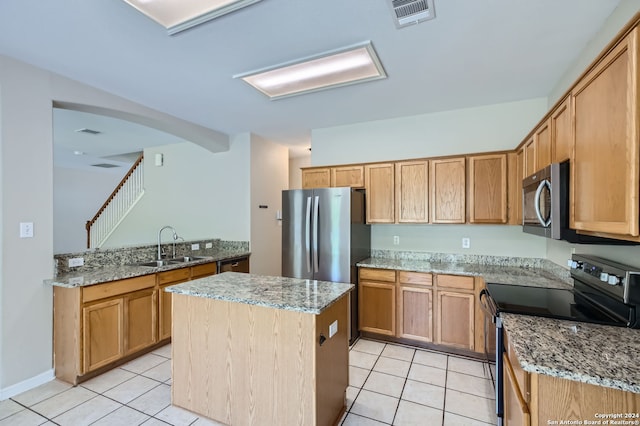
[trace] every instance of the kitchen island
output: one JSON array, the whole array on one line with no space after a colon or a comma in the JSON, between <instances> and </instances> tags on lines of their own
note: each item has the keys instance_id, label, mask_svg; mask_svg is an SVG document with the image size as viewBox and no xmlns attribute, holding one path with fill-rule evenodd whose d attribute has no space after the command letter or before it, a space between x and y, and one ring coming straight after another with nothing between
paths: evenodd
<instances>
[{"instance_id":1,"label":"kitchen island","mask_svg":"<svg viewBox=\"0 0 640 426\"><path fill-rule=\"evenodd\" d=\"M173 294L172 366L172 404L229 425L275 424L282 425L329 425L337 423L344 412L346 391L348 383L348 295L354 286L349 284L256 275L227 272L166 288Z\"/></svg>"}]
</instances>

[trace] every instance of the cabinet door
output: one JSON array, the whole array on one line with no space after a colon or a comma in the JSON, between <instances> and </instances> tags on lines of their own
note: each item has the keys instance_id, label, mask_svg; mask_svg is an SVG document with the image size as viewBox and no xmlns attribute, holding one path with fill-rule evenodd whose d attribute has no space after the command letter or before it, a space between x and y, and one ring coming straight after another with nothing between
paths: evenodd
<instances>
[{"instance_id":1,"label":"cabinet door","mask_svg":"<svg viewBox=\"0 0 640 426\"><path fill-rule=\"evenodd\" d=\"M634 28L590 73L579 81L572 92L575 123L574 134L574 155L571 171L571 226L577 230L607 233L635 237L639 236L638 198L639 194L638 93L638 53L638 28Z\"/></svg>"},{"instance_id":2,"label":"cabinet door","mask_svg":"<svg viewBox=\"0 0 640 426\"><path fill-rule=\"evenodd\" d=\"M450 291L437 291L437 311L436 328L437 332L436 339L437 343L470 350L474 350L474 306L475 298L473 293L462 293Z\"/></svg>"},{"instance_id":3,"label":"cabinet door","mask_svg":"<svg viewBox=\"0 0 640 426\"><path fill-rule=\"evenodd\" d=\"M366 203L366 208L367 223L395 223L394 206L394 163L381 164L365 165L365 171Z\"/></svg>"},{"instance_id":4,"label":"cabinet door","mask_svg":"<svg viewBox=\"0 0 640 426\"><path fill-rule=\"evenodd\" d=\"M551 123L552 162L561 162L571 158L573 146L571 114L571 98L569 95L553 112L550 119Z\"/></svg>"},{"instance_id":5,"label":"cabinet door","mask_svg":"<svg viewBox=\"0 0 640 426\"><path fill-rule=\"evenodd\" d=\"M123 298L119 298L85 306L82 311L83 319L83 338L82 342L83 356L83 373L89 372L121 358L124 354L124 331L123 320L124 303Z\"/></svg>"},{"instance_id":6,"label":"cabinet door","mask_svg":"<svg viewBox=\"0 0 640 426\"><path fill-rule=\"evenodd\" d=\"M539 126L534 133L536 156L536 170L542 169L551 163L552 148L551 139L551 135L550 120L547 120Z\"/></svg>"},{"instance_id":7,"label":"cabinet door","mask_svg":"<svg viewBox=\"0 0 640 426\"><path fill-rule=\"evenodd\" d=\"M493 155L474 156L468 158L469 174L469 222L474 223L507 223L507 154L497 154Z\"/></svg>"},{"instance_id":8,"label":"cabinet door","mask_svg":"<svg viewBox=\"0 0 640 426\"><path fill-rule=\"evenodd\" d=\"M522 225L522 190L523 170L524 150L521 149L514 153L509 154L508 159L508 223L512 225Z\"/></svg>"},{"instance_id":9,"label":"cabinet door","mask_svg":"<svg viewBox=\"0 0 640 426\"><path fill-rule=\"evenodd\" d=\"M534 173L538 170L535 139L532 136L524 145L524 177L529 176Z\"/></svg>"},{"instance_id":10,"label":"cabinet door","mask_svg":"<svg viewBox=\"0 0 640 426\"><path fill-rule=\"evenodd\" d=\"M466 200L465 190L466 186L465 157L460 158L455 158L439 160L431 160L429 165L430 169L430 180L429 184L431 199L431 223L465 223L466 219L466 214L465 210Z\"/></svg>"},{"instance_id":11,"label":"cabinet door","mask_svg":"<svg viewBox=\"0 0 640 426\"><path fill-rule=\"evenodd\" d=\"M345 187L364 188L364 166L344 166L342 167L331 167L331 187Z\"/></svg>"},{"instance_id":12,"label":"cabinet door","mask_svg":"<svg viewBox=\"0 0 640 426\"><path fill-rule=\"evenodd\" d=\"M125 333L124 337L125 347L125 355L133 353L152 345L157 341L156 328L157 318L156 320L157 310L156 293L155 289L150 289L129 294L124 297L124 325Z\"/></svg>"},{"instance_id":13,"label":"cabinet door","mask_svg":"<svg viewBox=\"0 0 640 426\"><path fill-rule=\"evenodd\" d=\"M164 286L160 287L158 301L159 299L159 310L158 315L159 321L158 340L161 341L171 337L172 328L172 294L163 290L172 284L169 284Z\"/></svg>"},{"instance_id":14,"label":"cabinet door","mask_svg":"<svg viewBox=\"0 0 640 426\"><path fill-rule=\"evenodd\" d=\"M508 358L503 353L504 401L504 414L503 421L505 426L530 426L530 413L527 405L520 394L511 365Z\"/></svg>"},{"instance_id":15,"label":"cabinet door","mask_svg":"<svg viewBox=\"0 0 640 426\"><path fill-rule=\"evenodd\" d=\"M215 262L208 263L191 267L191 279L195 279L217 274L217 263Z\"/></svg>"},{"instance_id":16,"label":"cabinet door","mask_svg":"<svg viewBox=\"0 0 640 426\"><path fill-rule=\"evenodd\" d=\"M331 181L330 168L326 168L310 169L302 169L302 189L321 188L330 187Z\"/></svg>"},{"instance_id":17,"label":"cabinet door","mask_svg":"<svg viewBox=\"0 0 640 426\"><path fill-rule=\"evenodd\" d=\"M426 342L433 342L433 292L431 288L399 285L398 290L398 337L406 338Z\"/></svg>"},{"instance_id":18,"label":"cabinet door","mask_svg":"<svg viewBox=\"0 0 640 426\"><path fill-rule=\"evenodd\" d=\"M428 192L428 160L421 161L399 162L395 164L396 177L395 182L396 186L395 190L396 194L396 217L398 223L428 223L429 219Z\"/></svg>"},{"instance_id":19,"label":"cabinet door","mask_svg":"<svg viewBox=\"0 0 640 426\"><path fill-rule=\"evenodd\" d=\"M360 281L359 286L359 293L358 297L359 301L359 325L361 331L365 331L393 336L396 332L395 320L396 316L396 309L395 284L365 281Z\"/></svg>"},{"instance_id":20,"label":"cabinet door","mask_svg":"<svg viewBox=\"0 0 640 426\"><path fill-rule=\"evenodd\" d=\"M172 327L172 294L164 291L167 286L174 285L179 283L188 281L192 273L195 272L197 277L203 276L204 270L218 267L215 262L208 264L195 266L191 268L182 268L158 273L159 294L158 299L158 340L161 341L171 337Z\"/></svg>"}]
</instances>

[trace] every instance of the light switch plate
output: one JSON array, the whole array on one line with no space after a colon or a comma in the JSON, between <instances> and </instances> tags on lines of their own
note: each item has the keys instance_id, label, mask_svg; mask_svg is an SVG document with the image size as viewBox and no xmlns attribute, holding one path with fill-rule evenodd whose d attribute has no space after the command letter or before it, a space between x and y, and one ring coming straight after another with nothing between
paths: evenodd
<instances>
[{"instance_id":1,"label":"light switch plate","mask_svg":"<svg viewBox=\"0 0 640 426\"><path fill-rule=\"evenodd\" d=\"M334 322L330 324L329 329L329 338L333 337L338 331L338 322L336 319Z\"/></svg>"},{"instance_id":2,"label":"light switch plate","mask_svg":"<svg viewBox=\"0 0 640 426\"><path fill-rule=\"evenodd\" d=\"M20 225L20 238L32 238L33 236L33 223L31 222L21 222Z\"/></svg>"}]
</instances>

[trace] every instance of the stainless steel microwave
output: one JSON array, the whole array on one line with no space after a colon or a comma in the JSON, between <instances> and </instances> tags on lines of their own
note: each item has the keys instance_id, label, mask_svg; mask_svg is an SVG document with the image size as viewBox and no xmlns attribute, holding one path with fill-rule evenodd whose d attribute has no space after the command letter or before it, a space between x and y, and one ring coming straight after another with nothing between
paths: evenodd
<instances>
[{"instance_id":1,"label":"stainless steel microwave","mask_svg":"<svg viewBox=\"0 0 640 426\"><path fill-rule=\"evenodd\" d=\"M619 245L636 245L636 242L597 237L580 234L570 228L569 222L570 214L569 208L570 196L570 162L567 160L561 163L554 163L523 179L523 231L549 238L567 241L573 243Z\"/></svg>"},{"instance_id":2,"label":"stainless steel microwave","mask_svg":"<svg viewBox=\"0 0 640 426\"><path fill-rule=\"evenodd\" d=\"M553 239L561 239L562 233L562 226L568 228L568 209L569 195L568 190L569 162L554 163L525 178L523 182L523 231Z\"/></svg>"}]
</instances>

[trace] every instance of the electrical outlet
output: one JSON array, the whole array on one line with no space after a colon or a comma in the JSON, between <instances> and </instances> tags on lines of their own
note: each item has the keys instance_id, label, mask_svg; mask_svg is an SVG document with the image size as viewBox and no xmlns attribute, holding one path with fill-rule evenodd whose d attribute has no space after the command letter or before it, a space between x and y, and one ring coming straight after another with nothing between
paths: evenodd
<instances>
[{"instance_id":1,"label":"electrical outlet","mask_svg":"<svg viewBox=\"0 0 640 426\"><path fill-rule=\"evenodd\" d=\"M465 249L469 249L470 247L470 238L465 237L463 238L462 239L462 248Z\"/></svg>"},{"instance_id":2,"label":"electrical outlet","mask_svg":"<svg viewBox=\"0 0 640 426\"><path fill-rule=\"evenodd\" d=\"M84 264L84 258L80 257L76 258L70 258L68 261L69 268L70 267L74 267L83 266Z\"/></svg>"},{"instance_id":3,"label":"electrical outlet","mask_svg":"<svg viewBox=\"0 0 640 426\"><path fill-rule=\"evenodd\" d=\"M393 245L398 245L400 244L400 240L399 236L394 236L393 239Z\"/></svg>"},{"instance_id":4,"label":"electrical outlet","mask_svg":"<svg viewBox=\"0 0 640 426\"><path fill-rule=\"evenodd\" d=\"M205 248L208 249L212 248L212 242L208 242L205 244Z\"/></svg>"},{"instance_id":5,"label":"electrical outlet","mask_svg":"<svg viewBox=\"0 0 640 426\"><path fill-rule=\"evenodd\" d=\"M198 243L194 243L196 244L191 244L191 250L199 250L200 246Z\"/></svg>"},{"instance_id":6,"label":"electrical outlet","mask_svg":"<svg viewBox=\"0 0 640 426\"><path fill-rule=\"evenodd\" d=\"M329 338L333 337L338 331L338 322L336 319L334 322L330 324L329 329Z\"/></svg>"}]
</instances>

